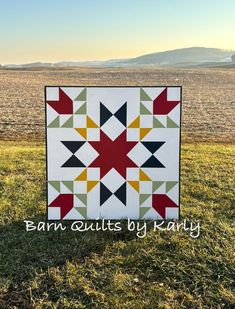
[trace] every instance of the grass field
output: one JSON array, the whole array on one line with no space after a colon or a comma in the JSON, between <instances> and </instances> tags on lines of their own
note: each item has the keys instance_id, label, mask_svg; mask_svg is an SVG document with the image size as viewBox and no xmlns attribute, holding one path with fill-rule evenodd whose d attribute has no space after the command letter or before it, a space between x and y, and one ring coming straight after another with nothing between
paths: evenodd
<instances>
[{"instance_id":1,"label":"grass field","mask_svg":"<svg viewBox=\"0 0 235 309\"><path fill-rule=\"evenodd\" d=\"M43 144L24 142L2 142L0 144L0 212L0 308L163 308L235 308L235 295L232 289L232 280L235 269L234 262L234 248L232 240L234 229L234 164L235 147L231 145L214 144L183 144L182 150L181 207L182 219L186 218L191 221L201 221L201 236L197 239L193 239L184 232L164 232L149 230L146 237L142 239L136 238L135 234L124 229L121 233L107 232L94 233L90 232L81 233L69 231L26 232L23 220L43 221L45 217L45 152Z\"/></svg>"}]
</instances>

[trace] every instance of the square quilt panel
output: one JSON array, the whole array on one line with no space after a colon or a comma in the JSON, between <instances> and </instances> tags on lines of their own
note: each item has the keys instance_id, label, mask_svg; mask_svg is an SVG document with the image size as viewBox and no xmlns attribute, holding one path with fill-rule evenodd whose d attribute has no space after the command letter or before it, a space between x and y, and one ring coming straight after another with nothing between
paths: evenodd
<instances>
[{"instance_id":1,"label":"square quilt panel","mask_svg":"<svg viewBox=\"0 0 235 309\"><path fill-rule=\"evenodd\" d=\"M129 218L134 219L179 219L179 213L180 120L181 116L181 87L53 87L45 87L46 109L47 165L47 220L54 220L115 219Z\"/></svg>"}]
</instances>

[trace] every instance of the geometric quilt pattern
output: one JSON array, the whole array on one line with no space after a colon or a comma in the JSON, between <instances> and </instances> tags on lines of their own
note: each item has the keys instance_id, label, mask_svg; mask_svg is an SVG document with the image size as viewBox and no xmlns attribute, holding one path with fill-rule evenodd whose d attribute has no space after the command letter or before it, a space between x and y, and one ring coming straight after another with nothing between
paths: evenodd
<instances>
[{"instance_id":1,"label":"geometric quilt pattern","mask_svg":"<svg viewBox=\"0 0 235 309\"><path fill-rule=\"evenodd\" d=\"M47 164L47 220L119 219L179 219L179 198L180 156L181 87L62 87L53 86L45 88L46 108Z\"/></svg>"}]
</instances>

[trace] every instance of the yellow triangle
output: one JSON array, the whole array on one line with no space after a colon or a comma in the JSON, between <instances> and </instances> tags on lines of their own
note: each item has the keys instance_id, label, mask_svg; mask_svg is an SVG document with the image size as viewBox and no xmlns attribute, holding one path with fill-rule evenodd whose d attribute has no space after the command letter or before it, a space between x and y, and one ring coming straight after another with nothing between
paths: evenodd
<instances>
[{"instance_id":1,"label":"yellow triangle","mask_svg":"<svg viewBox=\"0 0 235 309\"><path fill-rule=\"evenodd\" d=\"M76 181L86 181L87 179L87 169L85 169L80 175L75 178Z\"/></svg>"},{"instance_id":2,"label":"yellow triangle","mask_svg":"<svg viewBox=\"0 0 235 309\"><path fill-rule=\"evenodd\" d=\"M139 179L141 181L150 181L152 180L148 177L150 176L147 176L140 168Z\"/></svg>"},{"instance_id":3,"label":"yellow triangle","mask_svg":"<svg viewBox=\"0 0 235 309\"><path fill-rule=\"evenodd\" d=\"M75 128L76 132L77 131L85 140L87 136L87 129L85 128Z\"/></svg>"},{"instance_id":4,"label":"yellow triangle","mask_svg":"<svg viewBox=\"0 0 235 309\"><path fill-rule=\"evenodd\" d=\"M137 181L128 181L129 184L138 192L139 192L139 182Z\"/></svg>"},{"instance_id":5,"label":"yellow triangle","mask_svg":"<svg viewBox=\"0 0 235 309\"><path fill-rule=\"evenodd\" d=\"M140 116L139 116L127 127L130 128L139 128L140 126Z\"/></svg>"},{"instance_id":6,"label":"yellow triangle","mask_svg":"<svg viewBox=\"0 0 235 309\"><path fill-rule=\"evenodd\" d=\"M98 128L98 126L88 115L86 118L87 124L87 128Z\"/></svg>"},{"instance_id":7,"label":"yellow triangle","mask_svg":"<svg viewBox=\"0 0 235 309\"><path fill-rule=\"evenodd\" d=\"M151 128L140 128L140 140L142 140L151 130Z\"/></svg>"},{"instance_id":8,"label":"yellow triangle","mask_svg":"<svg viewBox=\"0 0 235 309\"><path fill-rule=\"evenodd\" d=\"M87 193L91 191L92 189L99 181L87 181Z\"/></svg>"}]
</instances>

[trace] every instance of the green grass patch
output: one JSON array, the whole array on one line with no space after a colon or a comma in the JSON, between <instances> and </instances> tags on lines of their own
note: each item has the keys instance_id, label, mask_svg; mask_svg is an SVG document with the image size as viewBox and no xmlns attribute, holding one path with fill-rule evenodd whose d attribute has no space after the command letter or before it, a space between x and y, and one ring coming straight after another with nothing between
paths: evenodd
<instances>
[{"instance_id":1,"label":"green grass patch","mask_svg":"<svg viewBox=\"0 0 235 309\"><path fill-rule=\"evenodd\" d=\"M234 247L232 242L234 213L234 163L235 147L231 145L187 144L182 146L181 201L181 218L201 222L201 234L199 238L193 239L183 231L177 233L149 230L145 238L136 238L136 233L127 231L124 227L120 233L110 232L73 232L69 229L63 231L37 232L26 232L23 220L43 221L45 217L45 152L43 144L0 142L0 308L153 308L234 308L235 299L232 283L234 271Z\"/></svg>"}]
</instances>

